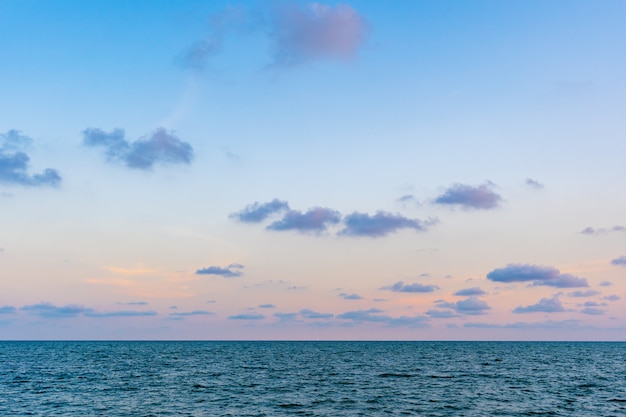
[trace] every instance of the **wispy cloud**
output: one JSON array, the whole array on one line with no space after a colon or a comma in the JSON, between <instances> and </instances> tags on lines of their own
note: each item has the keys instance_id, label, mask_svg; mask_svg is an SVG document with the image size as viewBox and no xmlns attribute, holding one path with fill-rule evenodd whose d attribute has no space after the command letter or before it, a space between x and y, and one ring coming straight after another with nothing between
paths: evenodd
<instances>
[{"instance_id":1,"label":"wispy cloud","mask_svg":"<svg viewBox=\"0 0 626 417\"><path fill-rule=\"evenodd\" d=\"M418 283L406 284L405 285L403 281L399 281L391 285L382 287L379 289L385 290L389 290L394 292L417 293L429 293L439 289L439 287L435 285L426 285Z\"/></svg>"},{"instance_id":2,"label":"wispy cloud","mask_svg":"<svg viewBox=\"0 0 626 417\"><path fill-rule=\"evenodd\" d=\"M240 264L231 264L226 267L212 266L207 267L196 270L195 274L200 275L215 275L224 277L229 278L241 276L244 273L239 270L244 268L244 266Z\"/></svg>"},{"instance_id":3,"label":"wispy cloud","mask_svg":"<svg viewBox=\"0 0 626 417\"><path fill-rule=\"evenodd\" d=\"M277 231L286 231L293 230L304 233L321 233L327 230L328 225L336 224L340 222L341 216L339 212L328 208L318 207L314 207L304 213L296 210L289 210L282 219L274 222L267 226L265 229Z\"/></svg>"},{"instance_id":4,"label":"wispy cloud","mask_svg":"<svg viewBox=\"0 0 626 417\"><path fill-rule=\"evenodd\" d=\"M485 295L486 293L485 291L478 287L473 287L471 288L463 289L456 292L454 295L459 296L476 296Z\"/></svg>"},{"instance_id":5,"label":"wispy cloud","mask_svg":"<svg viewBox=\"0 0 626 417\"><path fill-rule=\"evenodd\" d=\"M591 236L596 236L614 232L622 233L626 233L626 227L620 225L616 225L609 228L596 228L589 226L583 229L580 233Z\"/></svg>"},{"instance_id":6,"label":"wispy cloud","mask_svg":"<svg viewBox=\"0 0 626 417\"><path fill-rule=\"evenodd\" d=\"M232 315L227 318L230 320L261 320L265 318L265 316L261 314L249 313L246 313L242 314Z\"/></svg>"},{"instance_id":7,"label":"wispy cloud","mask_svg":"<svg viewBox=\"0 0 626 417\"><path fill-rule=\"evenodd\" d=\"M538 189L536 190L543 189L545 185L533 179L529 178L527 178L525 182L526 185L534 189Z\"/></svg>"},{"instance_id":8,"label":"wispy cloud","mask_svg":"<svg viewBox=\"0 0 626 417\"><path fill-rule=\"evenodd\" d=\"M273 214L290 209L287 201L282 201L278 199L273 199L272 201L264 203L256 202L247 206L241 211L231 214L230 217L239 221L247 223L258 223L263 221Z\"/></svg>"},{"instance_id":9,"label":"wispy cloud","mask_svg":"<svg viewBox=\"0 0 626 417\"><path fill-rule=\"evenodd\" d=\"M341 4L333 7L319 3L305 3L294 1L270 2L269 6L253 10L241 6L235 7L231 6L209 18L208 32L205 38L194 43L183 55L183 62L186 67L200 70L206 67L211 59L223 49L226 39L234 34L241 33L266 36L269 41L272 55L272 67L289 67L319 60L332 60L347 61L354 57L365 43L369 33L369 28L362 16L349 5Z\"/></svg>"},{"instance_id":10,"label":"wispy cloud","mask_svg":"<svg viewBox=\"0 0 626 417\"><path fill-rule=\"evenodd\" d=\"M193 149L190 144L182 141L172 132L160 128L145 137L132 142L125 139L125 133L121 128L108 132L95 128L89 128L83 131L83 145L89 147L100 147L104 149L108 161L124 163L127 167L136 169L149 170L158 164L165 165L190 164L193 158Z\"/></svg>"},{"instance_id":11,"label":"wispy cloud","mask_svg":"<svg viewBox=\"0 0 626 417\"><path fill-rule=\"evenodd\" d=\"M367 310L360 310L350 311L337 315L338 319L359 323L382 323L389 327L424 327L426 324L427 317L423 316L407 316L393 317L388 315L382 314L384 311L376 308L372 308Z\"/></svg>"},{"instance_id":12,"label":"wispy cloud","mask_svg":"<svg viewBox=\"0 0 626 417\"><path fill-rule=\"evenodd\" d=\"M458 206L469 209L482 209L486 210L498 208L503 198L491 189L493 186L490 182L476 187L464 184L456 184L447 189L446 191L434 200L435 204L443 205Z\"/></svg>"},{"instance_id":13,"label":"wispy cloud","mask_svg":"<svg viewBox=\"0 0 626 417\"><path fill-rule=\"evenodd\" d=\"M18 311L17 310L15 307L6 305L1 307L0 308L0 314L14 314Z\"/></svg>"},{"instance_id":14,"label":"wispy cloud","mask_svg":"<svg viewBox=\"0 0 626 417\"><path fill-rule=\"evenodd\" d=\"M587 280L570 274L561 274L557 268L527 264L509 264L504 267L496 269L487 274L487 279L492 281L509 283L514 282L525 282L532 281L534 286L550 286L558 288L566 288L589 287Z\"/></svg>"},{"instance_id":15,"label":"wispy cloud","mask_svg":"<svg viewBox=\"0 0 626 417\"><path fill-rule=\"evenodd\" d=\"M182 320L188 317L199 316L211 316L216 314L212 312L205 310L192 310L194 311L184 312L177 312L169 313L169 317L176 320Z\"/></svg>"},{"instance_id":16,"label":"wispy cloud","mask_svg":"<svg viewBox=\"0 0 626 417\"><path fill-rule=\"evenodd\" d=\"M307 319L327 319L331 318L335 315L331 313L322 313L314 311L310 309L301 309L299 313L300 316Z\"/></svg>"},{"instance_id":17,"label":"wispy cloud","mask_svg":"<svg viewBox=\"0 0 626 417\"><path fill-rule=\"evenodd\" d=\"M99 318L124 317L137 317L156 316L158 313L155 311L129 311L127 310L125 311L96 312L94 311L85 312L84 314L86 317Z\"/></svg>"},{"instance_id":18,"label":"wispy cloud","mask_svg":"<svg viewBox=\"0 0 626 417\"><path fill-rule=\"evenodd\" d=\"M587 307L580 310L581 313L589 315L604 315L606 311L602 309L594 307Z\"/></svg>"},{"instance_id":19,"label":"wispy cloud","mask_svg":"<svg viewBox=\"0 0 626 417\"><path fill-rule=\"evenodd\" d=\"M512 313L531 313L536 312L551 313L562 312L566 311L557 295L553 297L551 298L541 298L536 304L525 306L519 306L514 309Z\"/></svg>"},{"instance_id":20,"label":"wispy cloud","mask_svg":"<svg viewBox=\"0 0 626 417\"><path fill-rule=\"evenodd\" d=\"M0 183L11 185L30 186L36 187L47 186L58 186L61 182L62 178L56 169L48 168L39 173L30 175L28 172L28 167L30 159L28 155L23 151L33 141L28 137L23 135L18 131L14 130L10 130L3 134L0 133Z\"/></svg>"},{"instance_id":21,"label":"wispy cloud","mask_svg":"<svg viewBox=\"0 0 626 417\"><path fill-rule=\"evenodd\" d=\"M418 219L413 219L407 218L399 214L395 214L379 211L373 215L355 212L345 217L344 221L346 226L343 230L339 232L339 235L359 237L362 236L376 238L395 232L400 229L413 229L417 231L424 231L429 226L436 223L436 220L422 221Z\"/></svg>"},{"instance_id":22,"label":"wispy cloud","mask_svg":"<svg viewBox=\"0 0 626 417\"><path fill-rule=\"evenodd\" d=\"M261 304L258 306L259 308L272 309L277 307L273 304Z\"/></svg>"},{"instance_id":23,"label":"wispy cloud","mask_svg":"<svg viewBox=\"0 0 626 417\"><path fill-rule=\"evenodd\" d=\"M572 297L589 297L594 296L600 294L600 292L594 290L590 290L582 291L578 290L580 291L575 291L567 293L567 296Z\"/></svg>"},{"instance_id":24,"label":"wispy cloud","mask_svg":"<svg viewBox=\"0 0 626 417\"><path fill-rule=\"evenodd\" d=\"M611 264L617 266L626 266L626 256L621 256L612 260L611 259Z\"/></svg>"},{"instance_id":25,"label":"wispy cloud","mask_svg":"<svg viewBox=\"0 0 626 417\"><path fill-rule=\"evenodd\" d=\"M131 311L125 310L119 311L99 312L83 305L75 304L71 304L63 306L57 306L48 302L43 302L36 304L23 306L20 309L34 315L44 318L72 318L82 316L92 318L128 317L156 316L158 312L152 311Z\"/></svg>"},{"instance_id":26,"label":"wispy cloud","mask_svg":"<svg viewBox=\"0 0 626 417\"><path fill-rule=\"evenodd\" d=\"M355 293L350 294L344 293L340 293L339 296L346 300L359 300L363 299L363 297Z\"/></svg>"}]
</instances>

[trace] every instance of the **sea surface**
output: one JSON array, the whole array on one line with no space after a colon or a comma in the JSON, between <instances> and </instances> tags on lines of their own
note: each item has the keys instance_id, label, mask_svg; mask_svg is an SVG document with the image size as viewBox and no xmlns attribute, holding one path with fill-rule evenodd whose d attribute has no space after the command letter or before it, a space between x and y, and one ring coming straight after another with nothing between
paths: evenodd
<instances>
[{"instance_id":1,"label":"sea surface","mask_svg":"<svg viewBox=\"0 0 626 417\"><path fill-rule=\"evenodd\" d=\"M367 416L626 416L626 343L506 342L0 342L0 416Z\"/></svg>"}]
</instances>

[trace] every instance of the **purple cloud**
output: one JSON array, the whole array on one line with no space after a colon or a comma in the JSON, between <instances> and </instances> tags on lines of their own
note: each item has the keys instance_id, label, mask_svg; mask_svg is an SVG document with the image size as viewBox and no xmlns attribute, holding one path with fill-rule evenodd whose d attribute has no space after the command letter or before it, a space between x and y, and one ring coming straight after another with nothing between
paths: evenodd
<instances>
[{"instance_id":1,"label":"purple cloud","mask_svg":"<svg viewBox=\"0 0 626 417\"><path fill-rule=\"evenodd\" d=\"M15 130L10 130L5 133L0 135L0 183L11 185L30 186L36 187L47 186L58 186L61 182L61 177L57 170L50 168L45 169L40 173L31 175L27 173L30 158L22 149L28 146L33 141L28 137L23 135L19 132Z\"/></svg>"},{"instance_id":2,"label":"purple cloud","mask_svg":"<svg viewBox=\"0 0 626 417\"><path fill-rule=\"evenodd\" d=\"M380 289L393 291L395 292L418 293L429 293L439 289L439 287L435 285L425 285L418 283L408 284L404 284L403 281L399 281L389 286L381 287Z\"/></svg>"},{"instance_id":3,"label":"purple cloud","mask_svg":"<svg viewBox=\"0 0 626 417\"><path fill-rule=\"evenodd\" d=\"M407 218L398 214L387 213L379 210L376 214L370 216L369 214L355 212L345 217L344 221L346 226L343 230L339 232L339 235L360 237L359 236L373 237L381 237L398 230L407 228L419 231L424 231L429 226L437 222L435 220L431 220L424 222L420 220Z\"/></svg>"},{"instance_id":4,"label":"purple cloud","mask_svg":"<svg viewBox=\"0 0 626 417\"><path fill-rule=\"evenodd\" d=\"M506 282L504 283L533 281L533 286L550 286L560 288L565 288L588 287L589 285L586 279L577 277L570 274L561 274L557 268L527 264L509 264L504 267L496 269L487 274L487 279L497 282Z\"/></svg>"},{"instance_id":5,"label":"purple cloud","mask_svg":"<svg viewBox=\"0 0 626 417\"><path fill-rule=\"evenodd\" d=\"M17 310L15 307L11 306L4 306L0 307L0 314L13 314L17 312Z\"/></svg>"},{"instance_id":6,"label":"purple cloud","mask_svg":"<svg viewBox=\"0 0 626 417\"><path fill-rule=\"evenodd\" d=\"M621 256L612 260L611 259L611 264L617 266L626 266L626 256Z\"/></svg>"},{"instance_id":7,"label":"purple cloud","mask_svg":"<svg viewBox=\"0 0 626 417\"><path fill-rule=\"evenodd\" d=\"M327 319L331 318L335 315L331 313L321 313L308 309L301 309L299 313L303 318L312 319Z\"/></svg>"},{"instance_id":8,"label":"purple cloud","mask_svg":"<svg viewBox=\"0 0 626 417\"><path fill-rule=\"evenodd\" d=\"M275 312L274 317L277 317L281 322L292 321L296 319L297 315L297 313L276 313Z\"/></svg>"},{"instance_id":9,"label":"purple cloud","mask_svg":"<svg viewBox=\"0 0 626 417\"><path fill-rule=\"evenodd\" d=\"M265 318L265 316L260 314L248 313L243 313L245 314L232 315L228 317L228 319L233 320L260 320Z\"/></svg>"},{"instance_id":10,"label":"purple cloud","mask_svg":"<svg viewBox=\"0 0 626 417\"><path fill-rule=\"evenodd\" d=\"M529 178L527 178L525 182L525 184L532 188L537 189L543 189L544 187L545 186L541 183L533 179Z\"/></svg>"},{"instance_id":11,"label":"purple cloud","mask_svg":"<svg viewBox=\"0 0 626 417\"><path fill-rule=\"evenodd\" d=\"M476 315L485 314L485 311L492 309L485 301L481 300L473 296L463 300L456 302L455 310L459 313L471 315Z\"/></svg>"},{"instance_id":12,"label":"purple cloud","mask_svg":"<svg viewBox=\"0 0 626 417\"><path fill-rule=\"evenodd\" d=\"M620 300L620 297L617 295L611 295L603 297L603 299L610 301L615 301Z\"/></svg>"},{"instance_id":13,"label":"purple cloud","mask_svg":"<svg viewBox=\"0 0 626 417\"><path fill-rule=\"evenodd\" d=\"M525 306L519 306L514 309L512 313L525 313L542 312L547 313L564 312L565 310L557 295L551 298L542 298L540 301L533 305Z\"/></svg>"},{"instance_id":14,"label":"purple cloud","mask_svg":"<svg viewBox=\"0 0 626 417\"><path fill-rule=\"evenodd\" d=\"M70 318L79 316L85 313L93 312L94 310L86 307L82 305L72 304L64 306L56 306L48 302L43 302L33 305L27 305L22 307L20 309L44 318Z\"/></svg>"},{"instance_id":15,"label":"purple cloud","mask_svg":"<svg viewBox=\"0 0 626 417\"><path fill-rule=\"evenodd\" d=\"M125 317L137 317L154 316L158 315L156 311L143 311L121 310L123 311L100 312L88 311L83 313L86 317L97 318Z\"/></svg>"},{"instance_id":16,"label":"purple cloud","mask_svg":"<svg viewBox=\"0 0 626 417\"><path fill-rule=\"evenodd\" d=\"M492 184L485 184L475 187L463 184L455 184L449 188L441 195L434 200L434 204L445 205L455 205L470 209L494 209L499 207L502 197L491 189Z\"/></svg>"},{"instance_id":17,"label":"purple cloud","mask_svg":"<svg viewBox=\"0 0 626 417\"><path fill-rule=\"evenodd\" d=\"M169 318L170 317L177 320L182 320L187 317L198 316L207 316L214 315L215 313L205 310L192 310L194 311L184 312L174 312L169 314Z\"/></svg>"},{"instance_id":18,"label":"purple cloud","mask_svg":"<svg viewBox=\"0 0 626 417\"><path fill-rule=\"evenodd\" d=\"M243 274L239 269L245 268L240 264L231 264L225 268L217 266L211 266L197 270L194 274L203 275L215 275L222 276L228 278L237 277Z\"/></svg>"},{"instance_id":19,"label":"purple cloud","mask_svg":"<svg viewBox=\"0 0 626 417\"><path fill-rule=\"evenodd\" d=\"M581 312L581 313L589 315L601 315L605 314L605 310L593 307L587 307L579 311Z\"/></svg>"},{"instance_id":20,"label":"purple cloud","mask_svg":"<svg viewBox=\"0 0 626 417\"><path fill-rule=\"evenodd\" d=\"M454 311L446 310L434 310L430 309L426 313L429 317L436 318L448 318L459 317L459 314L455 313Z\"/></svg>"},{"instance_id":21,"label":"purple cloud","mask_svg":"<svg viewBox=\"0 0 626 417\"><path fill-rule=\"evenodd\" d=\"M357 294L353 293L353 294L342 293L338 295L344 299L349 300L359 300L363 299L363 297Z\"/></svg>"},{"instance_id":22,"label":"purple cloud","mask_svg":"<svg viewBox=\"0 0 626 417\"><path fill-rule=\"evenodd\" d=\"M620 225L616 225L610 228L596 228L590 227L590 226L583 229L580 233L583 234L587 235L594 236L600 235L612 232L626 232L626 227Z\"/></svg>"},{"instance_id":23,"label":"purple cloud","mask_svg":"<svg viewBox=\"0 0 626 417\"><path fill-rule=\"evenodd\" d=\"M268 217L275 213L277 213L285 210L289 210L289 206L288 202L275 199L266 203L260 203L256 202L247 206L242 210L236 213L231 214L230 217L242 222L249 223L258 223L263 221Z\"/></svg>"},{"instance_id":24,"label":"purple cloud","mask_svg":"<svg viewBox=\"0 0 626 417\"><path fill-rule=\"evenodd\" d=\"M289 210L281 220L272 223L265 228L271 230L279 231L296 230L304 233L309 232L320 233L326 231L328 224L336 224L340 222L341 216L339 212L331 209L319 207L314 207L305 213L295 210Z\"/></svg>"},{"instance_id":25,"label":"purple cloud","mask_svg":"<svg viewBox=\"0 0 626 417\"><path fill-rule=\"evenodd\" d=\"M593 290L587 290L585 291L573 291L566 294L570 297L589 297L594 296L600 294L600 292Z\"/></svg>"},{"instance_id":26,"label":"purple cloud","mask_svg":"<svg viewBox=\"0 0 626 417\"><path fill-rule=\"evenodd\" d=\"M463 289L456 292L454 295L459 296L478 296L488 294L480 288L478 287L473 287L471 288Z\"/></svg>"},{"instance_id":27,"label":"purple cloud","mask_svg":"<svg viewBox=\"0 0 626 417\"><path fill-rule=\"evenodd\" d=\"M274 55L274 64L281 66L290 66L316 60L329 59L349 60L354 57L365 42L369 33L368 27L363 18L349 5L341 4L333 7L318 3L303 4L295 2L283 2L275 10L271 19L271 26L268 32L273 43Z\"/></svg>"},{"instance_id":28,"label":"purple cloud","mask_svg":"<svg viewBox=\"0 0 626 417\"><path fill-rule=\"evenodd\" d=\"M182 141L173 133L160 128L144 138L139 139L131 143L125 139L125 133L121 128L108 132L95 128L89 128L83 131L83 145L90 147L103 147L108 161L122 162L130 168L149 170L156 164L190 164L193 157L193 149L190 144Z\"/></svg>"},{"instance_id":29,"label":"purple cloud","mask_svg":"<svg viewBox=\"0 0 626 417\"><path fill-rule=\"evenodd\" d=\"M260 304L258 307L260 308L271 309L277 307L273 304Z\"/></svg>"},{"instance_id":30,"label":"purple cloud","mask_svg":"<svg viewBox=\"0 0 626 417\"><path fill-rule=\"evenodd\" d=\"M383 310L372 308L368 310L363 310L349 311L338 315L337 318L342 319L355 321L360 322L387 322L393 319L389 316L379 314L384 312Z\"/></svg>"}]
</instances>

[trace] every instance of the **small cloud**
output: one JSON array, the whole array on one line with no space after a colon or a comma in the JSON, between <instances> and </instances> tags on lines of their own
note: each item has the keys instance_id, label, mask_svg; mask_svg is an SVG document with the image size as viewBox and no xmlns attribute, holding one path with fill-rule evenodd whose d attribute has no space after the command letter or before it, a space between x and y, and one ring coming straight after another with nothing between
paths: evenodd
<instances>
[{"instance_id":1,"label":"small cloud","mask_svg":"<svg viewBox=\"0 0 626 417\"><path fill-rule=\"evenodd\" d=\"M582 304L583 307L602 307L607 306L607 303L600 303L593 301L587 301Z\"/></svg>"},{"instance_id":2,"label":"small cloud","mask_svg":"<svg viewBox=\"0 0 626 417\"><path fill-rule=\"evenodd\" d=\"M587 307L579 311L581 312L581 313L589 315L601 315L605 314L605 310L593 307Z\"/></svg>"},{"instance_id":3,"label":"small cloud","mask_svg":"<svg viewBox=\"0 0 626 417\"><path fill-rule=\"evenodd\" d=\"M278 319L282 322L292 321L296 319L297 315L297 313L275 313L274 316L275 317L280 318Z\"/></svg>"},{"instance_id":4,"label":"small cloud","mask_svg":"<svg viewBox=\"0 0 626 417\"><path fill-rule=\"evenodd\" d=\"M233 320L260 320L265 318L265 316L260 314L256 314L252 313L248 314L244 313L244 314L233 315L228 317L228 319Z\"/></svg>"},{"instance_id":5,"label":"small cloud","mask_svg":"<svg viewBox=\"0 0 626 417\"><path fill-rule=\"evenodd\" d=\"M567 293L568 297L589 297L594 296L600 294L600 292L594 290L590 290L582 291L578 290L580 291L575 291Z\"/></svg>"},{"instance_id":6,"label":"small cloud","mask_svg":"<svg viewBox=\"0 0 626 417\"><path fill-rule=\"evenodd\" d=\"M178 312L170 313L169 316L173 318L179 319L183 319L187 317L196 316L208 316L216 314L214 313L209 311L203 310L192 310L194 311L186 312Z\"/></svg>"},{"instance_id":7,"label":"small cloud","mask_svg":"<svg viewBox=\"0 0 626 417\"><path fill-rule=\"evenodd\" d=\"M287 210L289 210L289 206L288 202L275 199L266 203L260 203L256 202L247 206L242 210L236 213L231 214L229 217L245 223L258 223L263 221L272 214Z\"/></svg>"},{"instance_id":8,"label":"small cloud","mask_svg":"<svg viewBox=\"0 0 626 417\"><path fill-rule=\"evenodd\" d=\"M469 209L482 209L487 210L497 208L502 200L501 196L492 190L492 184L488 183L475 187L463 184L456 184L447 189L445 192L434 200L434 204L445 205L458 206Z\"/></svg>"},{"instance_id":9,"label":"small cloud","mask_svg":"<svg viewBox=\"0 0 626 417\"><path fill-rule=\"evenodd\" d=\"M326 319L331 318L335 315L331 313L321 313L308 309L301 309L299 313L303 318L312 319Z\"/></svg>"},{"instance_id":10,"label":"small cloud","mask_svg":"<svg viewBox=\"0 0 626 417\"><path fill-rule=\"evenodd\" d=\"M543 187L545 186L541 183L533 179L529 178L527 178L525 182L526 185L534 189L538 189L537 190L545 188Z\"/></svg>"},{"instance_id":11,"label":"small cloud","mask_svg":"<svg viewBox=\"0 0 626 417\"><path fill-rule=\"evenodd\" d=\"M458 313L466 314L471 315L476 315L485 314L485 311L492 309L485 301L481 300L473 296L463 300L456 302L455 309Z\"/></svg>"},{"instance_id":12,"label":"small cloud","mask_svg":"<svg viewBox=\"0 0 626 417\"><path fill-rule=\"evenodd\" d=\"M73 304L64 306L56 306L48 302L42 302L34 305L27 305L20 308L22 310L44 318L70 318L77 317L85 313L92 313L93 309L80 305Z\"/></svg>"},{"instance_id":13,"label":"small cloud","mask_svg":"<svg viewBox=\"0 0 626 417\"><path fill-rule=\"evenodd\" d=\"M17 310L15 307L11 306L4 306L0 307L0 314L14 314L18 311Z\"/></svg>"},{"instance_id":14,"label":"small cloud","mask_svg":"<svg viewBox=\"0 0 626 417\"><path fill-rule=\"evenodd\" d=\"M606 286L612 286L613 284L611 282L607 281L603 281L598 284L600 286L608 287Z\"/></svg>"},{"instance_id":15,"label":"small cloud","mask_svg":"<svg viewBox=\"0 0 626 417\"><path fill-rule=\"evenodd\" d=\"M137 302L117 302L114 304L119 305L132 305L141 306L148 305L148 303L144 301L139 301Z\"/></svg>"},{"instance_id":16,"label":"small cloud","mask_svg":"<svg viewBox=\"0 0 626 417\"><path fill-rule=\"evenodd\" d=\"M580 233L591 236L596 236L605 234L613 232L622 232L620 233L626 232L626 227L620 225L616 225L610 228L594 228L590 226L583 229Z\"/></svg>"},{"instance_id":17,"label":"small cloud","mask_svg":"<svg viewBox=\"0 0 626 417\"><path fill-rule=\"evenodd\" d=\"M439 287L435 285L425 285L418 283L408 284L404 284L403 281L398 281L392 285L379 288L382 290L389 290L395 292L418 293L429 293L439 289Z\"/></svg>"},{"instance_id":18,"label":"small cloud","mask_svg":"<svg viewBox=\"0 0 626 417\"><path fill-rule=\"evenodd\" d=\"M525 306L520 306L514 309L512 313L527 313L540 312L547 313L564 312L565 310L557 295L551 298L542 298L540 301L533 305Z\"/></svg>"},{"instance_id":19,"label":"small cloud","mask_svg":"<svg viewBox=\"0 0 626 417\"><path fill-rule=\"evenodd\" d=\"M305 213L295 210L289 210L281 220L272 223L265 228L269 230L280 231L296 230L304 233L309 232L320 233L326 231L328 224L336 224L340 222L341 216L339 212L331 209L320 207L314 207Z\"/></svg>"},{"instance_id":20,"label":"small cloud","mask_svg":"<svg viewBox=\"0 0 626 417\"><path fill-rule=\"evenodd\" d=\"M342 319L355 321L362 322L386 322L392 319L391 317L384 315L379 314L384 312L383 310L372 308L368 310L348 311L337 316L337 318Z\"/></svg>"},{"instance_id":21,"label":"small cloud","mask_svg":"<svg viewBox=\"0 0 626 417\"><path fill-rule=\"evenodd\" d=\"M396 203L398 203L404 207L405 207L410 204L413 205L419 205L419 202L414 195L410 194L409 194L401 196L397 200L396 198Z\"/></svg>"},{"instance_id":22,"label":"small cloud","mask_svg":"<svg viewBox=\"0 0 626 417\"><path fill-rule=\"evenodd\" d=\"M611 295L603 297L603 299L610 301L615 301L620 300L620 297L617 295Z\"/></svg>"},{"instance_id":23,"label":"small cloud","mask_svg":"<svg viewBox=\"0 0 626 417\"><path fill-rule=\"evenodd\" d=\"M426 313L429 317L436 318L448 318L459 317L459 315L452 311L448 310L434 310L430 309Z\"/></svg>"},{"instance_id":24,"label":"small cloud","mask_svg":"<svg viewBox=\"0 0 626 417\"><path fill-rule=\"evenodd\" d=\"M626 256L621 256L612 260L611 259L611 264L617 266L626 266Z\"/></svg>"},{"instance_id":25,"label":"small cloud","mask_svg":"<svg viewBox=\"0 0 626 417\"><path fill-rule=\"evenodd\" d=\"M454 295L459 296L478 296L488 294L480 288L478 287L473 287L471 288L463 289L456 292Z\"/></svg>"},{"instance_id":26,"label":"small cloud","mask_svg":"<svg viewBox=\"0 0 626 417\"><path fill-rule=\"evenodd\" d=\"M222 276L228 278L237 277L243 274L239 269L243 269L243 265L237 264L232 264L225 268L217 266L210 266L205 268L199 269L194 274L203 275L215 275Z\"/></svg>"},{"instance_id":27,"label":"small cloud","mask_svg":"<svg viewBox=\"0 0 626 417\"><path fill-rule=\"evenodd\" d=\"M30 186L36 187L47 186L58 186L61 182L61 176L57 170L50 168L45 169L40 173L31 175L27 173L30 157L22 150L29 145L32 141L29 137L23 135L19 132L15 130L10 130L3 134L0 133L0 183L11 185Z\"/></svg>"},{"instance_id":28,"label":"small cloud","mask_svg":"<svg viewBox=\"0 0 626 417\"><path fill-rule=\"evenodd\" d=\"M505 267L496 269L487 274L487 279L496 282L506 282L504 283L533 281L533 286L549 286L561 288L589 287L588 283L585 278L580 278L570 274L561 274L557 268L527 264L507 264Z\"/></svg>"},{"instance_id":29,"label":"small cloud","mask_svg":"<svg viewBox=\"0 0 626 417\"><path fill-rule=\"evenodd\" d=\"M340 296L346 300L359 300L363 299L363 297L357 294L353 293L353 294L342 293L338 295Z\"/></svg>"},{"instance_id":30,"label":"small cloud","mask_svg":"<svg viewBox=\"0 0 626 417\"><path fill-rule=\"evenodd\" d=\"M98 312L90 311L83 314L87 317L96 318L126 317L139 317L154 316L158 315L156 311L120 311L102 312Z\"/></svg>"},{"instance_id":31,"label":"small cloud","mask_svg":"<svg viewBox=\"0 0 626 417\"><path fill-rule=\"evenodd\" d=\"M260 304L258 307L258 308L271 309L275 308L276 306L273 304Z\"/></svg>"},{"instance_id":32,"label":"small cloud","mask_svg":"<svg viewBox=\"0 0 626 417\"><path fill-rule=\"evenodd\" d=\"M345 217L344 221L346 226L343 230L339 232L339 235L360 237L358 236L363 236L375 238L385 236L390 233L393 233L400 229L412 229L418 231L424 231L430 226L438 222L433 219L425 221L407 218L399 214L395 214L379 211L373 215L355 212Z\"/></svg>"},{"instance_id":33,"label":"small cloud","mask_svg":"<svg viewBox=\"0 0 626 417\"><path fill-rule=\"evenodd\" d=\"M171 165L178 164L190 165L193 156L193 149L190 144L182 141L172 132L160 128L145 137L132 142L125 139L125 133L121 128L108 132L95 128L88 128L83 131L83 146L104 148L107 160L113 162L121 162L130 168L145 170L151 170L155 164Z\"/></svg>"}]
</instances>

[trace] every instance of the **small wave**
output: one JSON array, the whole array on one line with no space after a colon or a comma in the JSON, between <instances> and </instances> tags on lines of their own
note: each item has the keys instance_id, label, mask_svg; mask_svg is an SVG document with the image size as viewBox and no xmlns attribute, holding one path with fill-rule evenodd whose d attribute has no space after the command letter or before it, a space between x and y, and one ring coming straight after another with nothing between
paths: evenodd
<instances>
[{"instance_id":1,"label":"small wave","mask_svg":"<svg viewBox=\"0 0 626 417\"><path fill-rule=\"evenodd\" d=\"M407 378L412 377L412 375L411 374L399 373L383 373L378 376L382 378L392 377Z\"/></svg>"}]
</instances>

